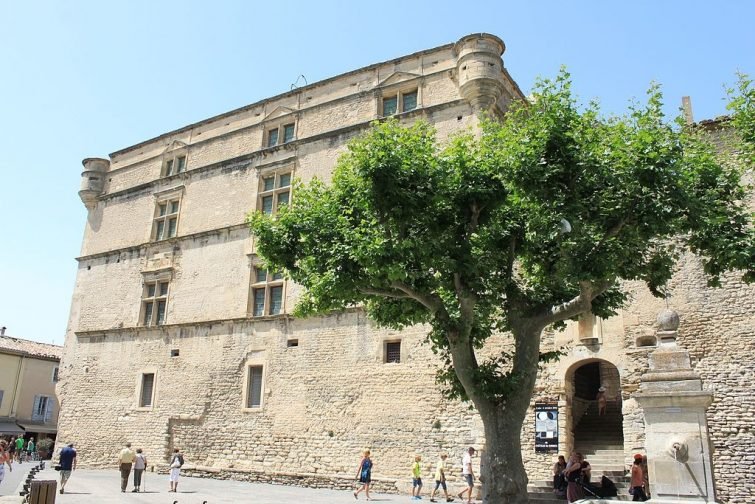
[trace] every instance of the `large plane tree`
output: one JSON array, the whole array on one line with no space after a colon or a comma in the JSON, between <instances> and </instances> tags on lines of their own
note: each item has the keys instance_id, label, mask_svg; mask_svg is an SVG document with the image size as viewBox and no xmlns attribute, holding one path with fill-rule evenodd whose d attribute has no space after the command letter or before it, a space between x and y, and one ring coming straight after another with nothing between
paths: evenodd
<instances>
[{"instance_id":1,"label":"large plane tree","mask_svg":"<svg viewBox=\"0 0 755 504\"><path fill-rule=\"evenodd\" d=\"M472 403L484 423L483 491L485 503L523 503L528 501L520 441L521 428L530 404L540 364L556 355L539 349L542 330L590 312L603 318L612 315L627 299L624 280L642 280L655 295L661 295L682 253L698 254L712 286L727 270L737 270L747 282L755 279L755 240L738 163L718 155L701 130L664 119L660 90L651 87L646 104L631 106L625 117L602 117L595 103L581 108L571 94L569 76L563 71L556 79L539 82L529 103L514 103L503 121L484 121L480 135L461 134L440 145L431 126L421 120L405 127L394 121L376 123L366 134L352 141L336 165L330 184L317 180L295 186L293 205L272 216L250 213L249 221L260 253L271 268L279 269L305 288L294 313L300 317L361 305L377 324L394 328L426 323L430 341L439 357L439 380L450 395ZM493 333L510 339L505 348L486 348L485 359L479 352Z\"/></svg>"}]
</instances>

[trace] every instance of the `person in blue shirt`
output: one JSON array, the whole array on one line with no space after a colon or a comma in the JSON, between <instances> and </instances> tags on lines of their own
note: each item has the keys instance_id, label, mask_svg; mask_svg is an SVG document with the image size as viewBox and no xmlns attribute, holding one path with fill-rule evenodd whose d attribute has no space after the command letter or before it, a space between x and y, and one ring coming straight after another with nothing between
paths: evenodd
<instances>
[{"instance_id":1,"label":"person in blue shirt","mask_svg":"<svg viewBox=\"0 0 755 504\"><path fill-rule=\"evenodd\" d=\"M73 443L70 443L62 449L59 455L60 472L61 484L59 491L63 495L65 486L73 470L76 470L76 460L77 454L73 447Z\"/></svg>"}]
</instances>

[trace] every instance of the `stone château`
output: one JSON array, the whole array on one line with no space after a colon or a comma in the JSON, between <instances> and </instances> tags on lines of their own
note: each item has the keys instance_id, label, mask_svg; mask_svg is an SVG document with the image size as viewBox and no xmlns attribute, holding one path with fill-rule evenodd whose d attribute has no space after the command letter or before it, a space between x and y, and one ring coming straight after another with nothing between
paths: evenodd
<instances>
[{"instance_id":1,"label":"stone ch\u00e2teau","mask_svg":"<svg viewBox=\"0 0 755 504\"><path fill-rule=\"evenodd\" d=\"M290 315L301 289L261 264L244 218L252 210L274 213L283 204L296 204L293 180L327 179L347 142L367 129L372 121L392 115L407 123L421 118L433 124L441 139L461 130L477 130L480 111L502 118L511 101L525 98L503 64L504 42L491 34L472 34L456 42L376 64L287 92L182 128L100 158L85 159L80 194L88 212L58 385L60 402L59 441L76 443L82 465L111 467L120 444L129 441L143 448L151 460L166 462L173 446L184 450L188 470L217 477L350 488L360 451L368 446L373 453L377 486L385 490L405 489L414 453L422 453L428 480L432 479L429 468L442 450L451 454L451 485L460 485L460 456L465 446L485 447L481 421L467 405L443 400L435 383L437 360L425 341L426 327L398 331L376 328L358 307L328 316L299 319ZM562 332L545 332L543 351L566 346L567 355L541 371L530 417L521 436L529 479L548 479L556 452L535 451L535 404L547 404L558 412L556 431L537 434L564 454L575 448L588 452L596 472L615 474L627 468L634 453L646 452L644 415L635 396L656 342L656 317L665 305L637 283L630 303L618 316L605 320L587 317ZM754 406L755 289L727 276L721 289L707 288L700 263L691 257L683 261L670 286L670 306L680 314L679 343L690 351L692 366L714 398L708 412L717 496L724 502L755 502L755 455ZM596 435L594 396L601 385L607 388L608 412Z\"/></svg>"}]
</instances>

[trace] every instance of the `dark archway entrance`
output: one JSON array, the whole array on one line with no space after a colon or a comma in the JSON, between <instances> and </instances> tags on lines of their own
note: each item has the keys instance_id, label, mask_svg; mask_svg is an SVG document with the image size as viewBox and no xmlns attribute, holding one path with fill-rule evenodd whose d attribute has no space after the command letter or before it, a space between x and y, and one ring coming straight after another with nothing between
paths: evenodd
<instances>
[{"instance_id":1,"label":"dark archway entrance","mask_svg":"<svg viewBox=\"0 0 755 504\"><path fill-rule=\"evenodd\" d=\"M621 382L618 370L612 363L602 360L591 360L581 362L574 366L567 377L571 394L571 412L573 444L575 450L583 454L592 465L594 477L603 474L613 476L614 471L623 471L624 448L623 443L623 421L621 397ZM597 397L600 387L604 387L607 404L604 416L599 414Z\"/></svg>"}]
</instances>

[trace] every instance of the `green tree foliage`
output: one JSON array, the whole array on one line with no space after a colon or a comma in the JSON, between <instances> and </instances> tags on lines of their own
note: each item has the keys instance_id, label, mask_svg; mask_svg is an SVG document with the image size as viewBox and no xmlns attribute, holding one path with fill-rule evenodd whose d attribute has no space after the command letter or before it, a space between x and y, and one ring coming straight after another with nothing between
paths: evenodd
<instances>
[{"instance_id":1,"label":"green tree foliage","mask_svg":"<svg viewBox=\"0 0 755 504\"><path fill-rule=\"evenodd\" d=\"M557 356L538 352L541 329L589 311L603 317L613 314L627 299L621 280L642 280L655 295L661 295L683 251L699 254L713 286L723 272L737 269L747 282L755 279L755 239L737 167L720 161L714 148L695 130L665 120L659 87L651 87L645 106L633 106L625 117L602 118L595 103L581 109L571 94L569 75L563 72L555 79L538 83L531 103L514 103L502 122L484 120L481 135L462 134L439 146L433 128L422 120L405 127L394 121L376 123L366 134L351 142L335 168L330 185L318 180L294 186L295 204L270 217L256 212L248 217L261 254L272 268L281 270L306 289L295 311L300 317L362 304L376 323L397 329L422 322L430 326L429 339L442 364L439 375L451 395L473 402L486 427L488 502L527 502L518 436L532 393L539 363ZM510 333L513 347L479 362L477 352L492 333ZM516 433L505 438L502 424Z\"/></svg>"},{"instance_id":2,"label":"green tree foliage","mask_svg":"<svg viewBox=\"0 0 755 504\"><path fill-rule=\"evenodd\" d=\"M740 136L742 143L741 148L744 160L752 167L755 163L755 87L752 80L745 74L740 73L737 87L728 91L730 100L728 106L734 126Z\"/></svg>"}]
</instances>

